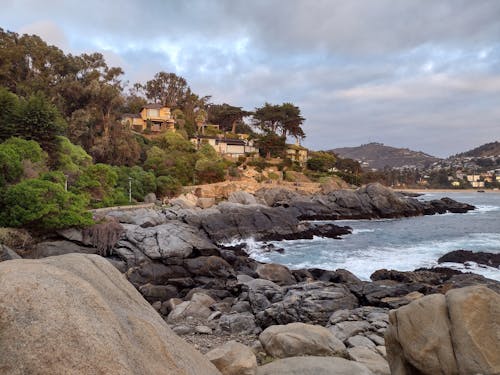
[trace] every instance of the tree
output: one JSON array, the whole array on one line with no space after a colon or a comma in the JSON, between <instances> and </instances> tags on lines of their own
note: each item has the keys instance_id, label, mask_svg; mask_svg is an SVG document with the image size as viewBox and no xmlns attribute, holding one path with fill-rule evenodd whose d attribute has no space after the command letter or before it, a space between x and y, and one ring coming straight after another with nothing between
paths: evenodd
<instances>
[{"instance_id":1,"label":"tree","mask_svg":"<svg viewBox=\"0 0 500 375\"><path fill-rule=\"evenodd\" d=\"M8 138L15 134L16 129L15 129L17 120L19 115L19 100L17 96L6 89L0 86L0 141Z\"/></svg>"},{"instance_id":2,"label":"tree","mask_svg":"<svg viewBox=\"0 0 500 375\"><path fill-rule=\"evenodd\" d=\"M66 123L62 118L57 108L52 104L48 100L42 93L32 94L27 100L21 100L19 114L17 121L16 132L11 136L17 136L26 139L31 139L37 141L43 149L48 151L50 156L57 146L57 141L56 137L63 134L66 127Z\"/></svg>"},{"instance_id":3,"label":"tree","mask_svg":"<svg viewBox=\"0 0 500 375\"><path fill-rule=\"evenodd\" d=\"M178 76L174 73L159 72L154 77L154 79L147 81L144 88L146 96L149 99L172 108L178 106L180 102L184 99L189 90L186 80L182 77Z\"/></svg>"},{"instance_id":4,"label":"tree","mask_svg":"<svg viewBox=\"0 0 500 375\"><path fill-rule=\"evenodd\" d=\"M313 152L310 156L307 161L307 165L308 169L315 171L322 172L327 172L335 166L336 160L335 156L330 153L320 151L318 152Z\"/></svg>"},{"instance_id":5,"label":"tree","mask_svg":"<svg viewBox=\"0 0 500 375\"><path fill-rule=\"evenodd\" d=\"M282 157L286 147L286 141L285 137L276 134L272 132L268 132L258 137L258 143L259 149L261 156L268 158L273 157Z\"/></svg>"},{"instance_id":6,"label":"tree","mask_svg":"<svg viewBox=\"0 0 500 375\"><path fill-rule=\"evenodd\" d=\"M92 215L86 208L88 201L85 197L71 193L65 191L61 184L39 179L29 179L21 182L8 188L5 193L2 200L2 204L4 208L0 213L0 226L20 227L24 226L34 229L59 229L76 226L81 227L93 224Z\"/></svg>"},{"instance_id":7,"label":"tree","mask_svg":"<svg viewBox=\"0 0 500 375\"><path fill-rule=\"evenodd\" d=\"M252 114L252 113L244 110L240 107L236 107L225 103L221 104L215 104L209 105L208 110L208 122L220 125L221 129L235 133L238 123L242 122L243 118Z\"/></svg>"},{"instance_id":8,"label":"tree","mask_svg":"<svg viewBox=\"0 0 500 375\"><path fill-rule=\"evenodd\" d=\"M304 121L299 108L291 103L284 103L280 105L272 105L266 102L263 107L256 108L253 115L253 121L256 126L263 131L277 134L279 133L286 138L287 134L299 139L305 138L305 134L301 127Z\"/></svg>"}]
</instances>

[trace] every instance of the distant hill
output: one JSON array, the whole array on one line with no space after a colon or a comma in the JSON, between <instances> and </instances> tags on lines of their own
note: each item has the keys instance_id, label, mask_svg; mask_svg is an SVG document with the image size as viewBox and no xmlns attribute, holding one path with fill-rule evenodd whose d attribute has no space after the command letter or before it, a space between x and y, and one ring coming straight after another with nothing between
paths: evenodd
<instances>
[{"instance_id":1,"label":"distant hill","mask_svg":"<svg viewBox=\"0 0 500 375\"><path fill-rule=\"evenodd\" d=\"M343 158L349 158L360 161L365 168L371 168L380 170L386 167L401 167L408 166L425 167L441 159L432 156L419 151L415 151L405 148L398 148L387 146L381 143L370 143L355 147L347 147L330 150Z\"/></svg>"},{"instance_id":2,"label":"distant hill","mask_svg":"<svg viewBox=\"0 0 500 375\"><path fill-rule=\"evenodd\" d=\"M500 142L498 141L494 141L496 142L487 143L471 150L466 152L455 155L455 157L483 157L496 156L500 155Z\"/></svg>"}]
</instances>

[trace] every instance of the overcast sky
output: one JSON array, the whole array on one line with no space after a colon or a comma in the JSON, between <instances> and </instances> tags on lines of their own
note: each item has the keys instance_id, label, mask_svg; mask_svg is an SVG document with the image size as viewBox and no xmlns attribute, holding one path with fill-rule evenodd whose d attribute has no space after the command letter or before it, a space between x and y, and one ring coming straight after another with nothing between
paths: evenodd
<instances>
[{"instance_id":1,"label":"overcast sky","mask_svg":"<svg viewBox=\"0 0 500 375\"><path fill-rule=\"evenodd\" d=\"M1 0L0 27L21 33L36 34L67 52L75 53L99 51L105 55L109 65L122 66L130 83L151 79L157 71L174 72L186 78L193 90L200 95L211 95L214 103L225 102L251 110L267 101L273 103L292 102L300 107L306 120L304 127L307 136L303 144L315 150L358 145L374 141L397 147L406 147L439 156L448 156L500 138L500 0L192 0L119 0L114 1L94 0L79 1L47 0Z\"/></svg>"}]
</instances>

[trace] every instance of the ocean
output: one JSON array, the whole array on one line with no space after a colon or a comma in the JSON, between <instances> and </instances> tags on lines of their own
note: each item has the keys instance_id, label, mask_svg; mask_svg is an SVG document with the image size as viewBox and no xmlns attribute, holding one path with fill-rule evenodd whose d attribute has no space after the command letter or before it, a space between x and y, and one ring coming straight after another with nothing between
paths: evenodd
<instances>
[{"instance_id":1,"label":"ocean","mask_svg":"<svg viewBox=\"0 0 500 375\"><path fill-rule=\"evenodd\" d=\"M259 261L283 264L292 269L307 268L319 268L333 270L340 268L347 269L363 280L368 280L373 271L384 268L405 271L410 271L417 268L438 266L437 259L449 251L460 249L500 253L500 192L448 192L427 194L417 198L423 200L439 199L445 196L474 205L478 208L465 214L448 214L396 219L370 220L352 220L332 221L338 225L346 225L353 228L353 233L339 240L326 238L315 238L311 240L302 240L267 242L284 249L284 253L272 252L264 252L260 249L262 242L247 241L250 256ZM441 265L465 271L477 273L493 279L500 280L500 269L471 263L466 265L451 263L444 263Z\"/></svg>"}]
</instances>

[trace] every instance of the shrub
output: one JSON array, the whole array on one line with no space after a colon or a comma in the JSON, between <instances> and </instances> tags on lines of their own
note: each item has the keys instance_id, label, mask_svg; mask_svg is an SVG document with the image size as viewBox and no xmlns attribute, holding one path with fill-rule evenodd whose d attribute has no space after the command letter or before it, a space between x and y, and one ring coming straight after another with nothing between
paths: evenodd
<instances>
[{"instance_id":1,"label":"shrub","mask_svg":"<svg viewBox=\"0 0 500 375\"><path fill-rule=\"evenodd\" d=\"M166 197L171 197L179 194L182 186L180 182L174 177L170 176L161 176L156 179L157 191L158 196L163 197L168 196Z\"/></svg>"},{"instance_id":2,"label":"shrub","mask_svg":"<svg viewBox=\"0 0 500 375\"><path fill-rule=\"evenodd\" d=\"M21 182L8 188L3 196L2 203L4 208L0 215L0 225L15 227L23 227L27 226L34 229L60 229L68 227L81 227L91 225L93 222L90 212L86 209L88 201L84 196L66 192L61 185L49 181L38 179L29 179Z\"/></svg>"}]
</instances>

